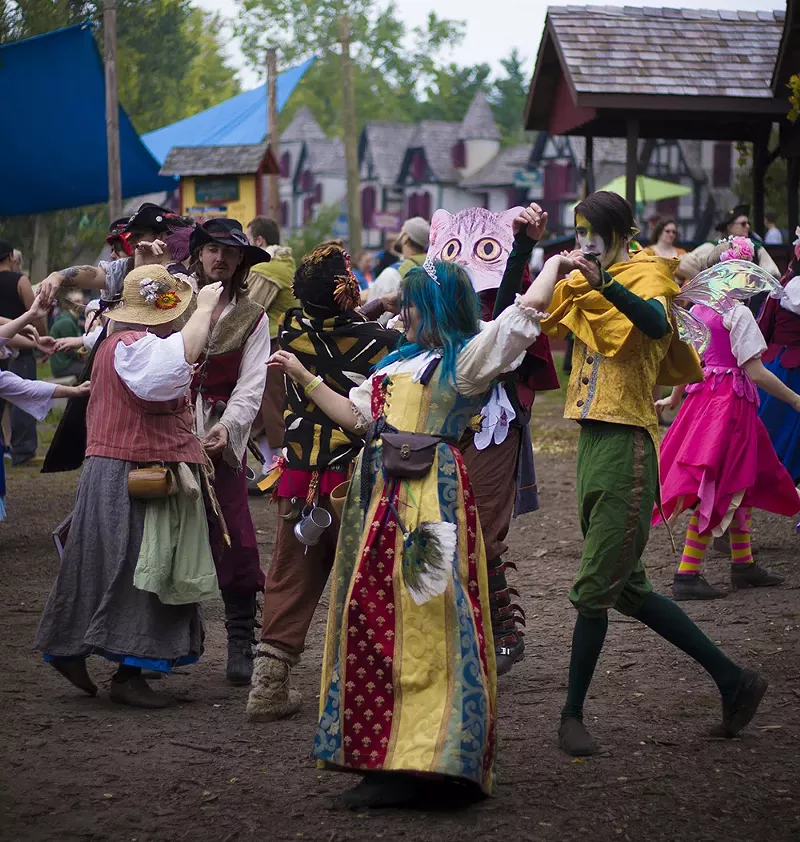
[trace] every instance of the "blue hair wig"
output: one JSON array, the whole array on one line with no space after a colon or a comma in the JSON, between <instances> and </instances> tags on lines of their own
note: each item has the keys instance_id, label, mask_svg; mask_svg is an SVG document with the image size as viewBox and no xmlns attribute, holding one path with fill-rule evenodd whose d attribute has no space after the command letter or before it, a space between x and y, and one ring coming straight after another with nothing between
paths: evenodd
<instances>
[{"instance_id":1,"label":"blue hair wig","mask_svg":"<svg viewBox=\"0 0 800 842\"><path fill-rule=\"evenodd\" d=\"M376 367L379 370L397 361L409 359L424 352L435 350L442 354L442 373L449 382L455 383L457 356L466 343L479 332L480 301L465 270L454 262L435 261L434 265L436 274L436 282L431 278L425 269L416 266L406 274L400 289L400 307L404 322L408 324L408 312L413 304L420 316L420 325L414 342L404 341Z\"/></svg>"}]
</instances>

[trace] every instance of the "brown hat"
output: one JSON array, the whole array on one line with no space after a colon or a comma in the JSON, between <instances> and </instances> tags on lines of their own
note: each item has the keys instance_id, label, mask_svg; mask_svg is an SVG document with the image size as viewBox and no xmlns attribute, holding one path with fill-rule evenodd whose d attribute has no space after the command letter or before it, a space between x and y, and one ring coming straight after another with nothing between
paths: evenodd
<instances>
[{"instance_id":1,"label":"brown hat","mask_svg":"<svg viewBox=\"0 0 800 842\"><path fill-rule=\"evenodd\" d=\"M191 302L194 292L190 284L169 273L165 267L158 265L149 265L133 269L124 279L121 301L105 312L110 320L131 324L153 326L169 323L182 315Z\"/></svg>"}]
</instances>

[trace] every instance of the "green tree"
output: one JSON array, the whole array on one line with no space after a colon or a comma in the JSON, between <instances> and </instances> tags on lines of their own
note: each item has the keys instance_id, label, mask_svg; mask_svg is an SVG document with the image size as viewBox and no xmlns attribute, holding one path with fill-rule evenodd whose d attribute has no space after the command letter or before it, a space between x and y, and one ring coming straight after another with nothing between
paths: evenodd
<instances>
[{"instance_id":1,"label":"green tree","mask_svg":"<svg viewBox=\"0 0 800 842\"><path fill-rule=\"evenodd\" d=\"M494 89L490 97L494 114L503 136L504 143L508 145L524 142L525 134L523 119L528 90L529 74L524 71L524 61L515 47L509 57L500 61L505 74L494 82Z\"/></svg>"},{"instance_id":2,"label":"green tree","mask_svg":"<svg viewBox=\"0 0 800 842\"><path fill-rule=\"evenodd\" d=\"M240 88L234 72L226 63L220 38L221 20L219 15L202 11L186 0L120 0L118 11L118 65L120 100L140 134L164 126L216 104L239 92ZM0 43L22 39L90 19L102 21L102 0L0 0ZM49 267L54 268L70 264L85 251L82 259L87 260L102 247L109 221L105 205L61 211L47 215L50 238ZM33 243L34 217L0 218L0 232L30 256ZM95 33L102 52L102 26Z\"/></svg>"},{"instance_id":3,"label":"green tree","mask_svg":"<svg viewBox=\"0 0 800 842\"><path fill-rule=\"evenodd\" d=\"M325 205L320 208L315 219L293 233L287 240L288 247L292 249L294 259L298 265L304 256L310 253L318 245L331 237L334 223L342 212L341 204L334 203Z\"/></svg>"},{"instance_id":4,"label":"green tree","mask_svg":"<svg viewBox=\"0 0 800 842\"><path fill-rule=\"evenodd\" d=\"M417 94L433 77L437 68L437 58L444 48L457 44L463 37L463 23L440 18L431 11L424 27L409 28L401 19L393 2L383 7L374 0L238 0L239 11L234 32L242 38L243 51L253 68L264 68L267 46L278 48L280 66L286 67L315 54L318 58L281 114L281 123L286 125L298 107L309 105L325 131L330 134L341 133L341 86L338 18L345 13L349 16L351 31L351 48L357 116L360 123L372 119L411 121L418 118Z\"/></svg>"},{"instance_id":5,"label":"green tree","mask_svg":"<svg viewBox=\"0 0 800 842\"><path fill-rule=\"evenodd\" d=\"M785 230L788 224L787 185L788 176L786 159L778 156L767 169L764 180L765 204L765 212L771 211L776 214L778 227ZM753 151L751 143L743 142L735 144L739 155L739 167L734 190L741 201L750 204L752 213L753 193L753 179L752 175ZM763 233L764 221L754 219L751 215L750 221L754 231ZM771 149L778 143L778 132L773 132L770 144Z\"/></svg>"},{"instance_id":6,"label":"green tree","mask_svg":"<svg viewBox=\"0 0 800 842\"><path fill-rule=\"evenodd\" d=\"M476 94L482 91L486 93L490 92L489 78L491 71L490 65L484 63L463 67L452 63L434 69L424 91L424 99L419 105L416 111L419 119L431 119L457 122L462 120Z\"/></svg>"}]
</instances>

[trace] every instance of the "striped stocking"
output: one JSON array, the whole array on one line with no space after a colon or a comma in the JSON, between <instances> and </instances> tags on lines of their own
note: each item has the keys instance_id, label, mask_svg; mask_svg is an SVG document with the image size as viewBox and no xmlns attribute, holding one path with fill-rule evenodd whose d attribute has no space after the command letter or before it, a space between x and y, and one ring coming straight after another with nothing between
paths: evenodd
<instances>
[{"instance_id":1,"label":"striped stocking","mask_svg":"<svg viewBox=\"0 0 800 842\"><path fill-rule=\"evenodd\" d=\"M677 575L684 575L699 574L702 561L707 547L711 539L711 532L698 534L699 513L693 512L687 530L685 544L680 564L677 571Z\"/></svg>"},{"instance_id":2,"label":"striped stocking","mask_svg":"<svg viewBox=\"0 0 800 842\"><path fill-rule=\"evenodd\" d=\"M730 527L731 562L735 565L748 565L754 563L751 546L752 518L752 507L740 507L736 512Z\"/></svg>"}]
</instances>

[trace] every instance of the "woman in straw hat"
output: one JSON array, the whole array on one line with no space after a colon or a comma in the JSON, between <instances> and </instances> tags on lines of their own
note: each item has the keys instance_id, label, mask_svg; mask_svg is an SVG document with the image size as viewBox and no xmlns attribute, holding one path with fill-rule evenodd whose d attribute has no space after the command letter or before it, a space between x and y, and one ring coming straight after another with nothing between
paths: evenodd
<instances>
[{"instance_id":1,"label":"woman in straw hat","mask_svg":"<svg viewBox=\"0 0 800 842\"><path fill-rule=\"evenodd\" d=\"M194 434L188 392L194 363L204 348L212 313L222 291L221 284L208 285L198 294L196 310L180 333L172 333L173 323L185 312L193 297L193 288L158 265L136 268L126 276L120 303L108 313L115 331L97 350L93 372L93 390L87 410L87 456L57 579L45 607L36 638L36 646L45 653L45 660L76 686L93 696L98 692L86 669L86 657L96 653L119 665L111 680L109 698L118 703L149 708L165 707L170 701L152 690L141 676L142 668L168 673L172 667L196 661L202 653L203 627L199 601L216 594L216 580L208 539L208 525L200 491L201 467L207 462L202 446ZM128 477L134 469L154 465L169 466L176 493L145 501Z\"/></svg>"}]
</instances>

